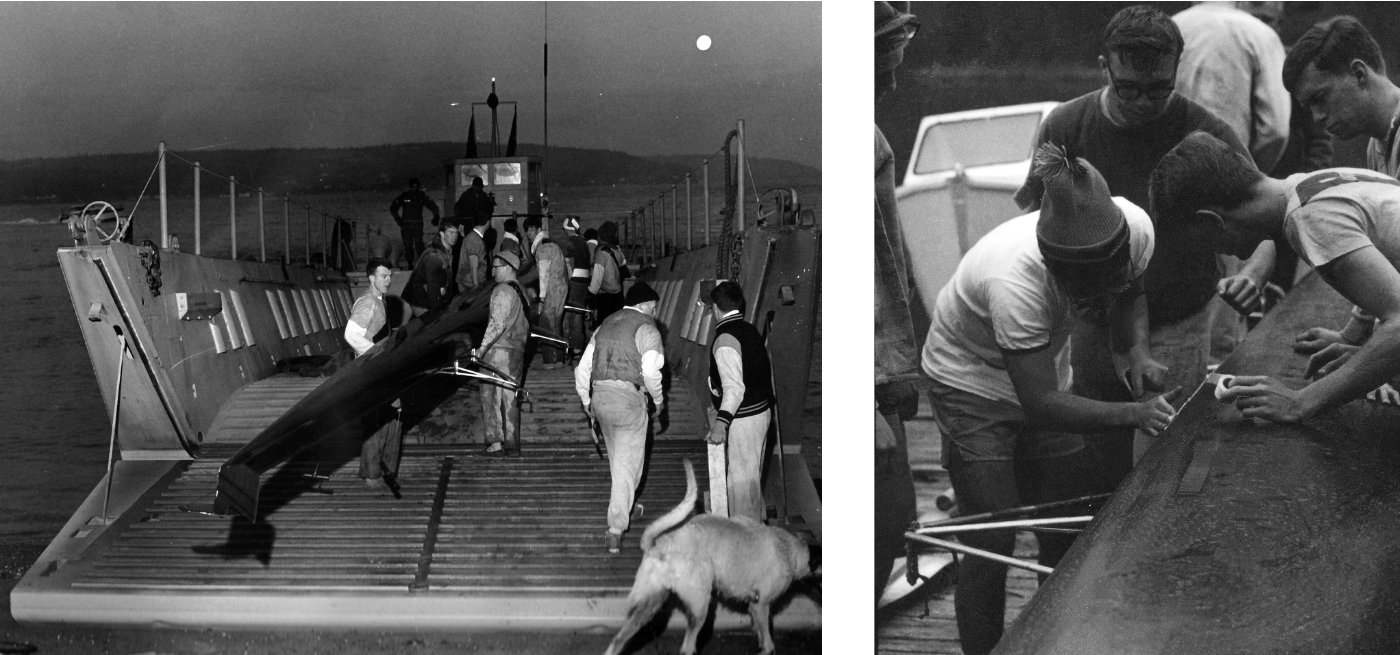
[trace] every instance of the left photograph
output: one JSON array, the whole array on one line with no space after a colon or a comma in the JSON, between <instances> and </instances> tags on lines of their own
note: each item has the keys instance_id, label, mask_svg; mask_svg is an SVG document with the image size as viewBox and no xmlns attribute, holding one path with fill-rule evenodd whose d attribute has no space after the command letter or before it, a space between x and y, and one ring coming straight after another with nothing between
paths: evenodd
<instances>
[{"instance_id":1,"label":"left photograph","mask_svg":"<svg viewBox=\"0 0 1400 655\"><path fill-rule=\"evenodd\" d=\"M0 4L7 123L0 127L0 245L11 272L0 375L14 383L4 402L0 478L0 652L545 652L820 653L822 640L821 3L373 3L190 3Z\"/></svg>"}]
</instances>

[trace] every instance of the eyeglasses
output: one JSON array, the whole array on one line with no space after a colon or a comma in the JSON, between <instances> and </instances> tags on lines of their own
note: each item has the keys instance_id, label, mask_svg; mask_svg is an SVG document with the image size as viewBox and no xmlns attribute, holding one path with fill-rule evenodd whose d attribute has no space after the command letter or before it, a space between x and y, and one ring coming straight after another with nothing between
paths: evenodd
<instances>
[{"instance_id":1,"label":"eyeglasses","mask_svg":"<svg viewBox=\"0 0 1400 655\"><path fill-rule=\"evenodd\" d=\"M1149 100L1159 101L1170 96L1174 90L1174 82L1157 84L1150 86L1144 86L1131 82L1119 82L1113 74L1111 64L1107 68L1111 84L1116 95L1125 102L1136 101L1145 94Z\"/></svg>"},{"instance_id":2,"label":"eyeglasses","mask_svg":"<svg viewBox=\"0 0 1400 655\"><path fill-rule=\"evenodd\" d=\"M1088 296L1080 297L1076 297L1071 292L1071 302L1076 306L1080 308L1086 308L1096 304L1105 299L1121 296L1132 288L1135 280L1130 278L1117 287L1103 290Z\"/></svg>"}]
</instances>

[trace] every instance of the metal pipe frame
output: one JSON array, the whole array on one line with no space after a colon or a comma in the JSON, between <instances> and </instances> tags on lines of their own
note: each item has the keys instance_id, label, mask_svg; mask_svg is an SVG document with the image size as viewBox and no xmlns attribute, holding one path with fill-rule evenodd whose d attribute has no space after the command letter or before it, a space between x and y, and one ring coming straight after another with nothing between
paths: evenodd
<instances>
[{"instance_id":1,"label":"metal pipe frame","mask_svg":"<svg viewBox=\"0 0 1400 655\"><path fill-rule=\"evenodd\" d=\"M998 530L1037 527L1055 526L1086 523L1092 520L1093 516L1078 516L1074 517L1062 517L1038 519L1029 519L981 523L970 523L919 528L915 533L921 535L954 534L966 532L991 531Z\"/></svg>"},{"instance_id":2,"label":"metal pipe frame","mask_svg":"<svg viewBox=\"0 0 1400 655\"><path fill-rule=\"evenodd\" d=\"M1047 575L1053 573L1053 569L1039 564L1025 561L984 550L970 547L954 542L928 537L913 533L905 533L904 538L909 541L944 549L966 555L979 557L1017 568L1028 570Z\"/></svg>"},{"instance_id":3,"label":"metal pipe frame","mask_svg":"<svg viewBox=\"0 0 1400 655\"><path fill-rule=\"evenodd\" d=\"M193 195L194 207L194 219L195 255L200 255L202 250L201 227L201 195L200 178L201 166L199 162L194 162L194 191Z\"/></svg>"},{"instance_id":4,"label":"metal pipe frame","mask_svg":"<svg viewBox=\"0 0 1400 655\"><path fill-rule=\"evenodd\" d=\"M231 259L237 260L237 242L236 219L236 200L237 196L236 187L236 181L234 176L229 176L230 201L229 205L230 215L231 255Z\"/></svg>"},{"instance_id":5,"label":"metal pipe frame","mask_svg":"<svg viewBox=\"0 0 1400 655\"><path fill-rule=\"evenodd\" d=\"M168 206L166 161L166 149L165 142L161 141L158 146L159 156L158 164L159 172L160 210L161 227L160 244L163 249L169 249Z\"/></svg>"}]
</instances>

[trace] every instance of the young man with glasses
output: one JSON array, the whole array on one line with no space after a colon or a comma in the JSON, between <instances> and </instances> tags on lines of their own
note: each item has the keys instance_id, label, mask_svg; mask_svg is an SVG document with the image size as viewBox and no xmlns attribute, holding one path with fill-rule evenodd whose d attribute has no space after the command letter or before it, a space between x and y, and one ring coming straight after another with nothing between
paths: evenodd
<instances>
[{"instance_id":1,"label":"young man with glasses","mask_svg":"<svg viewBox=\"0 0 1400 655\"><path fill-rule=\"evenodd\" d=\"M1147 349L1147 331L1141 279L1154 257L1154 226L1145 211L1122 197L1112 197L1103 177L1085 159L1074 159L1053 143L1039 147L1031 173L1043 190L1040 210L1007 221L987 234L965 254L951 280L938 294L921 358L934 416L943 439L942 454L962 514L975 514L1111 491L1115 483L1099 474L1096 450L1087 447L1085 433L1126 428L1128 444L1134 428L1153 436L1168 426L1174 414L1171 402L1181 391L1143 397L1142 401L1105 402L1071 393L1068 342L1084 312L1102 312L1111 318L1109 333L1125 377L1137 390L1161 371ZM960 642L965 655L989 653L1003 634L1006 566L976 556L962 559L954 602ZM1016 539L1009 530L960 535L966 545L1010 556ZM1073 542L1072 536L1039 534L1040 563L1053 567Z\"/></svg>"},{"instance_id":2,"label":"young man with glasses","mask_svg":"<svg viewBox=\"0 0 1400 655\"><path fill-rule=\"evenodd\" d=\"M1073 156L1084 158L1102 173L1112 196L1120 196L1138 207L1148 207L1148 178L1160 158L1187 135L1198 130L1207 131L1244 153L1249 153L1230 127L1198 104L1173 92L1183 41L1177 26L1166 13L1143 4L1118 11L1105 29L1100 63L1106 86L1056 107L1041 127L1037 143L1052 142L1066 147ZM1210 342L1210 301L1218 292L1230 296L1257 293L1272 266L1272 248L1245 265L1249 280L1222 280L1215 255L1207 244L1185 240L1169 226L1159 226L1155 250L1143 281L1151 352L1165 369L1164 386L1195 389L1207 373ZM1126 384L1110 350L1107 312L1091 308L1077 325L1072 341L1074 394L1099 401L1128 403L1146 392L1140 383ZM1131 468L1135 457L1131 427L1087 436L1110 480L1121 481ZM1044 185L1032 174L1017 194L1017 202L1028 211L1039 208ZM1140 439L1139 454L1149 443Z\"/></svg>"}]
</instances>

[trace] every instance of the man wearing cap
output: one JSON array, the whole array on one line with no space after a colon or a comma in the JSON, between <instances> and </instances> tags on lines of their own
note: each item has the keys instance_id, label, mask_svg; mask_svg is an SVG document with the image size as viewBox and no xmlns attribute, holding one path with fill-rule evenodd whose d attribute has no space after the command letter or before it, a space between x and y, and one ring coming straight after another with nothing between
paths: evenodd
<instances>
[{"instance_id":1,"label":"man wearing cap","mask_svg":"<svg viewBox=\"0 0 1400 655\"><path fill-rule=\"evenodd\" d=\"M637 487L645 464L645 452L650 416L659 413L664 403L661 372L664 365L663 343L653 317L660 296L648 285L638 281L626 294L625 307L609 316L595 331L575 370L575 385L586 415L598 422L607 446L612 481L605 539L607 551L619 553L623 534L629 526ZM653 408L648 411L648 396Z\"/></svg>"},{"instance_id":2,"label":"man wearing cap","mask_svg":"<svg viewBox=\"0 0 1400 655\"><path fill-rule=\"evenodd\" d=\"M1080 433L1115 428L1139 429L1155 437L1174 417L1170 402L1180 390L1136 402L1105 402L1072 394L1068 341L1082 312L1096 310L1108 313L1115 360L1122 362L1125 377L1137 388L1160 367L1148 355L1142 278L1154 251L1154 227L1146 212L1122 198L1111 197L1105 179L1085 159L1072 159L1059 147L1049 143L1037 150L1032 171L1043 189L1040 211L1014 218L993 229L965 254L953 276L938 295L922 357L922 370L928 377L934 416L943 438L942 463L949 472L961 513L973 514L1072 498L1112 489L1096 471L1096 456ZM978 557L963 558L954 603L963 653L989 653L1003 635L1006 566ZM1003 531L960 535L966 545L1009 556L1015 547L1015 534ZM1072 536L1038 534L1040 563L1053 567L1072 542Z\"/></svg>"},{"instance_id":3,"label":"man wearing cap","mask_svg":"<svg viewBox=\"0 0 1400 655\"><path fill-rule=\"evenodd\" d=\"M524 220L526 236L530 243L530 249L537 261L538 279L538 296L541 306L539 322L544 329L559 335L561 331L561 319L569 288L568 271L569 265L560 246L548 238L547 227L539 216L531 216ZM555 369L561 367L564 357L561 348L551 343L542 345L545 369Z\"/></svg>"},{"instance_id":4,"label":"man wearing cap","mask_svg":"<svg viewBox=\"0 0 1400 655\"><path fill-rule=\"evenodd\" d=\"M452 273L452 251L459 238L461 226L458 217L445 217L439 221L437 235L418 259L405 287L403 298L410 306L415 317L443 307L456 295L456 286Z\"/></svg>"},{"instance_id":5,"label":"man wearing cap","mask_svg":"<svg viewBox=\"0 0 1400 655\"><path fill-rule=\"evenodd\" d=\"M731 280L716 284L710 295L716 322L709 369L710 394L716 412L707 440L713 444L727 444L727 487L731 517L747 516L761 523L767 518L761 483L761 476L774 399L771 364L765 343L757 328L745 320L743 311L746 304L742 288Z\"/></svg>"},{"instance_id":6,"label":"man wearing cap","mask_svg":"<svg viewBox=\"0 0 1400 655\"><path fill-rule=\"evenodd\" d=\"M895 157L882 129L875 125L875 287L874 291L875 349L874 391L875 491L875 596L878 601L887 585L894 560L905 555L904 533L916 516L915 492L909 467L904 422L916 416L918 408L919 349L910 307L911 289L895 191ZM896 88L895 72L902 61L904 50L920 26L906 3L875 2L876 101L881 100Z\"/></svg>"},{"instance_id":7,"label":"man wearing cap","mask_svg":"<svg viewBox=\"0 0 1400 655\"><path fill-rule=\"evenodd\" d=\"M517 382L522 381L524 370L524 352L529 330L525 293L516 280L520 260L513 252L503 252L496 255L492 262L492 273L497 284L491 292L489 321L482 339L482 346L472 352L485 364L504 373ZM515 401L515 392L496 385L482 384L481 389L486 448L479 454L489 457L520 457L519 408ZM506 448L505 441L508 436L512 445Z\"/></svg>"},{"instance_id":8,"label":"man wearing cap","mask_svg":"<svg viewBox=\"0 0 1400 655\"><path fill-rule=\"evenodd\" d=\"M1175 92L1177 62L1184 46L1181 33L1169 16L1152 6L1136 5L1118 11L1105 28L1099 62L1105 86L1056 107L1042 124L1036 143L1055 143L1088 161L1101 173L1112 195L1121 196L1138 207L1148 207L1148 179L1159 158L1193 130L1206 130L1249 154L1233 129L1195 102ZM1164 385L1194 389L1205 377L1210 360L1211 301L1217 294L1241 302L1257 295L1273 266L1272 243L1244 265L1239 275L1222 280L1219 260L1206 244L1185 239L1171 226L1159 226L1155 249L1144 281L1151 352L1165 366ZM1091 311L1076 326L1071 350L1074 394L1106 402L1128 402L1142 397L1144 389L1126 384L1108 347L1108 318L1104 311ZM1092 446L1101 451L1106 472L1121 482L1132 468L1135 456L1131 428L1090 436ZM1024 212L1038 209L1043 190L1037 177L1030 175L1015 197ZM1150 443L1145 437L1136 445L1139 453Z\"/></svg>"},{"instance_id":9,"label":"man wearing cap","mask_svg":"<svg viewBox=\"0 0 1400 655\"><path fill-rule=\"evenodd\" d=\"M460 218L466 225L475 226L482 223L488 223L494 212L496 204L494 197L484 190L484 183L481 177L475 176L467 190L462 193L454 204L454 214Z\"/></svg>"},{"instance_id":10,"label":"man wearing cap","mask_svg":"<svg viewBox=\"0 0 1400 655\"><path fill-rule=\"evenodd\" d=\"M591 276L589 291L593 296L597 313L597 319L600 323L623 306L624 301L621 268L626 265L626 260L621 250L617 245L617 225L611 221L605 221L598 229L599 246L594 252L592 261L593 269Z\"/></svg>"},{"instance_id":11,"label":"man wearing cap","mask_svg":"<svg viewBox=\"0 0 1400 655\"><path fill-rule=\"evenodd\" d=\"M421 190L419 178L411 178L408 183L409 189L398 196L392 201L389 210L394 220L400 229L403 242L404 254L410 266L414 266L423 251L423 235L422 212L425 207L433 214L433 224L437 225L439 221L439 209L433 200Z\"/></svg>"},{"instance_id":12,"label":"man wearing cap","mask_svg":"<svg viewBox=\"0 0 1400 655\"><path fill-rule=\"evenodd\" d=\"M582 309L588 307L588 290L591 274L591 259L586 241L579 234L580 223L577 216L567 216L563 223L566 234L563 244L564 255L568 261L569 274L567 304L571 307ZM577 352L582 352L587 342L587 336L583 314L573 311L566 311L562 318L562 327L570 348Z\"/></svg>"}]
</instances>

